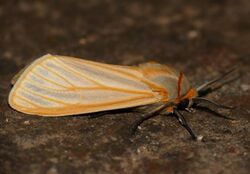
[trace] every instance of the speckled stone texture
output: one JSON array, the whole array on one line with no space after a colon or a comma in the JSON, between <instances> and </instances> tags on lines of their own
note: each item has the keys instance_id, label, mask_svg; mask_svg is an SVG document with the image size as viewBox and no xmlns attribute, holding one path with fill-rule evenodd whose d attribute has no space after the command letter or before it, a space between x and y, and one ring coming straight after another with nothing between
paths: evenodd
<instances>
[{"instance_id":1,"label":"speckled stone texture","mask_svg":"<svg viewBox=\"0 0 250 174\"><path fill-rule=\"evenodd\" d=\"M207 174L214 173L248 174L250 170L250 82L250 19L250 0L208 0L204 1L168 0L143 0L137 1L131 0L103 0L43 1L31 0L27 1L1 0L0 5L0 142L0 173L44 174L93 173L188 173L192 174L199 173ZM73 116L60 118L46 118L35 116L31 116L14 111L8 106L7 99L11 87L10 80L24 65L47 53L79 57L96 61L124 65L134 65L151 60L170 65L184 72L189 78L193 85L197 85L216 76L235 64L240 64L241 78L208 95L208 98L221 103L238 107L231 111L220 111L237 119L232 121L216 117L204 111L197 111L193 113L185 113L187 120L196 132L204 136L204 142L193 142L187 133L177 122L173 117L167 117L159 116L145 122L134 137L128 135L129 127L141 114L126 111L109 113L102 117L94 119L88 119L88 115Z\"/></svg>"}]
</instances>

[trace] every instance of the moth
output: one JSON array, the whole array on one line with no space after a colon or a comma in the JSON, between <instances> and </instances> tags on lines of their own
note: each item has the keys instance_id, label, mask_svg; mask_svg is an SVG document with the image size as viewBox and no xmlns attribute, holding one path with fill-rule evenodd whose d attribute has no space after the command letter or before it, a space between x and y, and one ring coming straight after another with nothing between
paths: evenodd
<instances>
[{"instance_id":1,"label":"moth","mask_svg":"<svg viewBox=\"0 0 250 174\"><path fill-rule=\"evenodd\" d=\"M180 110L190 111L190 109L202 103L208 103L215 106L231 109L231 107L224 106L202 97L204 94L212 91L222 84L222 79L234 71L233 69L215 79L195 88L190 83L184 74L168 66L153 62L144 63L137 66L127 66L113 65L86 60L70 57L47 54L36 60L13 78L12 83L14 85L9 95L8 101L10 106L14 109L23 113L35 115L53 117L84 114L128 108L144 108L146 112L137 120L132 125L131 130L135 131L142 122L154 116L161 114L171 114L176 117L179 122L190 134L193 139L202 139L191 128L182 114Z\"/></svg>"}]
</instances>

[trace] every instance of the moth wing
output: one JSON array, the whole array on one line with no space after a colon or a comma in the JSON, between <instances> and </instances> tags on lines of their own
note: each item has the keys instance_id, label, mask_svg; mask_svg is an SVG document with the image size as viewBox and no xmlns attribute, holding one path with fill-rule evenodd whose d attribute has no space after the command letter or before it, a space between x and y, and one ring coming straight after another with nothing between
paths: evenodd
<instances>
[{"instance_id":1,"label":"moth wing","mask_svg":"<svg viewBox=\"0 0 250 174\"><path fill-rule=\"evenodd\" d=\"M48 54L36 60L27 68L24 71L16 82L9 95L9 103L12 108L24 113L45 116L61 116L88 113L125 108L150 104L160 101L161 97L158 93L153 91L148 84L143 82L143 76L140 71L135 68L112 65L94 62L70 57L56 56L50 55Z\"/></svg>"}]
</instances>

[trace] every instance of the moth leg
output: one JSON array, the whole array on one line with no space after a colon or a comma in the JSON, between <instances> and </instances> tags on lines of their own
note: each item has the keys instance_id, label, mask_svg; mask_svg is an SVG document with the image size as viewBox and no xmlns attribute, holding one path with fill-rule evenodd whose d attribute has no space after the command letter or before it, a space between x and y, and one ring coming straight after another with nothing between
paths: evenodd
<instances>
[{"instance_id":1,"label":"moth leg","mask_svg":"<svg viewBox=\"0 0 250 174\"><path fill-rule=\"evenodd\" d=\"M219 117L229 120L236 120L236 119L229 116L225 115L222 114L217 111L215 111L207 107L201 106L195 106L196 109L200 110L205 111L212 114L213 115L217 117Z\"/></svg>"},{"instance_id":2,"label":"moth leg","mask_svg":"<svg viewBox=\"0 0 250 174\"><path fill-rule=\"evenodd\" d=\"M184 117L178 110L174 109L174 115L178 121L189 133L194 140L201 140L202 138L202 136L197 136L197 135L191 128L188 124L185 118Z\"/></svg>"},{"instance_id":3,"label":"moth leg","mask_svg":"<svg viewBox=\"0 0 250 174\"><path fill-rule=\"evenodd\" d=\"M100 112L92 114L88 116L88 119L93 119L101 117L107 114L109 112L107 111L102 111L104 112Z\"/></svg>"},{"instance_id":4,"label":"moth leg","mask_svg":"<svg viewBox=\"0 0 250 174\"><path fill-rule=\"evenodd\" d=\"M133 123L130 128L130 134L133 135L134 135L139 126L145 121L155 116L163 110L163 109L169 104L165 103L163 104L162 104L154 109L150 112L145 114L140 118Z\"/></svg>"},{"instance_id":5,"label":"moth leg","mask_svg":"<svg viewBox=\"0 0 250 174\"><path fill-rule=\"evenodd\" d=\"M137 113L145 113L147 111L148 107L149 106L139 106L141 107L132 108L131 111Z\"/></svg>"},{"instance_id":6,"label":"moth leg","mask_svg":"<svg viewBox=\"0 0 250 174\"><path fill-rule=\"evenodd\" d=\"M150 114L144 116L137 120L131 125L130 130L130 134L133 135L134 135L138 128L144 121L149 119L157 115L153 114L150 113Z\"/></svg>"},{"instance_id":7,"label":"moth leg","mask_svg":"<svg viewBox=\"0 0 250 174\"><path fill-rule=\"evenodd\" d=\"M199 106L199 104L209 104L216 107L220 108L229 109L234 109L237 107L233 106L227 106L223 105L211 100L201 97L196 97L192 99L194 103L195 104Z\"/></svg>"}]
</instances>

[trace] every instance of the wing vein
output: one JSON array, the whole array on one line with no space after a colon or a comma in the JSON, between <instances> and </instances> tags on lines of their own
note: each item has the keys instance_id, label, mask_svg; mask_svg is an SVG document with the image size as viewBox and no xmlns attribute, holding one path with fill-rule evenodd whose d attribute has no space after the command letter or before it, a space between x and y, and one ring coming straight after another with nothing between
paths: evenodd
<instances>
[{"instance_id":1,"label":"wing vein","mask_svg":"<svg viewBox=\"0 0 250 174\"><path fill-rule=\"evenodd\" d=\"M48 67L45 66L41 64L40 66L47 70L47 71L51 71L50 72L55 74L57 76L63 80L67 83L70 84L74 89L75 86L65 78L57 72Z\"/></svg>"},{"instance_id":2,"label":"wing vein","mask_svg":"<svg viewBox=\"0 0 250 174\"><path fill-rule=\"evenodd\" d=\"M59 61L61 60L55 59L54 60L62 66L70 73L72 73L78 76L79 77L85 79L83 80L87 80L96 84L96 85L103 86L105 86L101 84L97 82L97 81L90 78L89 78L80 72L76 70L75 70L71 67L63 62Z\"/></svg>"},{"instance_id":3,"label":"wing vein","mask_svg":"<svg viewBox=\"0 0 250 174\"><path fill-rule=\"evenodd\" d=\"M66 105L70 105L68 103L62 102L62 101L51 98L48 97L38 93L39 92L35 92L27 88L22 86L22 88L23 90L32 94L36 96L38 96L47 100L48 101L61 104Z\"/></svg>"},{"instance_id":4,"label":"wing vein","mask_svg":"<svg viewBox=\"0 0 250 174\"><path fill-rule=\"evenodd\" d=\"M43 85L42 84L31 79L28 79L30 80L26 80L29 81L31 84L32 82L32 85L45 89L53 91L67 91L67 89L59 89L61 90L53 88ZM33 73L32 71L31 73Z\"/></svg>"},{"instance_id":5,"label":"wing vein","mask_svg":"<svg viewBox=\"0 0 250 174\"><path fill-rule=\"evenodd\" d=\"M137 77L134 75L127 72L125 72L121 70L120 70L117 68L112 67L112 65L106 64L102 65L104 64L98 63L99 64L90 61L86 61L86 64L88 64L93 67L93 66L99 68L101 67L101 69L105 70L103 71L112 70L119 73L120 74L124 75L135 80L141 80L141 78ZM72 60L77 63L81 63L81 61L76 59Z\"/></svg>"},{"instance_id":6,"label":"wing vein","mask_svg":"<svg viewBox=\"0 0 250 174\"><path fill-rule=\"evenodd\" d=\"M34 71L32 71L33 74L46 81L51 83L60 87L66 88L67 90L67 87L57 83L47 78L42 75L41 75L38 73Z\"/></svg>"},{"instance_id":7,"label":"wing vein","mask_svg":"<svg viewBox=\"0 0 250 174\"><path fill-rule=\"evenodd\" d=\"M100 104L101 103L91 104L81 104L81 106L85 106L89 108L90 107L99 107L112 105L121 103L133 101L147 98L149 97L141 96L137 96L139 97L132 97L127 99L117 100L111 102L107 102Z\"/></svg>"},{"instance_id":8,"label":"wing vein","mask_svg":"<svg viewBox=\"0 0 250 174\"><path fill-rule=\"evenodd\" d=\"M35 104L31 101L30 100L23 97L19 95L15 95L16 97L20 99L25 101L26 102L30 104L36 108L41 107ZM16 102L16 104L17 104L17 103Z\"/></svg>"}]
</instances>

